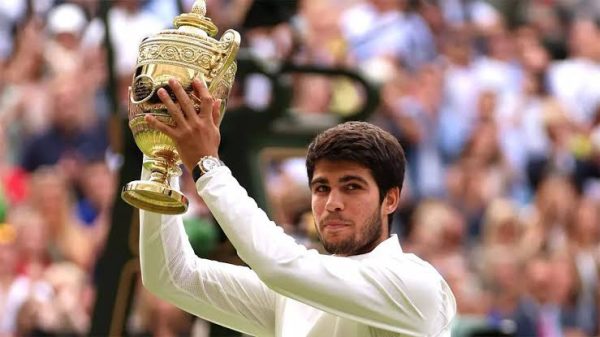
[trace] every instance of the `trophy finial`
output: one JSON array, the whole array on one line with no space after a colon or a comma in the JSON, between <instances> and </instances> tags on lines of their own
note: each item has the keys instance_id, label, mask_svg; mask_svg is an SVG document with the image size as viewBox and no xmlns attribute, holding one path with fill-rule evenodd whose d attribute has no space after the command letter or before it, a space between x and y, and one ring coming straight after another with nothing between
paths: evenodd
<instances>
[{"instance_id":1,"label":"trophy finial","mask_svg":"<svg viewBox=\"0 0 600 337\"><path fill-rule=\"evenodd\" d=\"M214 36L218 33L218 29L214 23L209 18L205 16L207 12L207 6L205 0L196 0L194 4L190 13L184 13L176 17L174 21L175 28L185 27L187 26L197 28L195 29L200 29L210 36Z\"/></svg>"},{"instance_id":2,"label":"trophy finial","mask_svg":"<svg viewBox=\"0 0 600 337\"><path fill-rule=\"evenodd\" d=\"M193 5L192 9L192 13L198 14L198 15L202 16L206 16L207 10L206 0L196 0Z\"/></svg>"}]
</instances>

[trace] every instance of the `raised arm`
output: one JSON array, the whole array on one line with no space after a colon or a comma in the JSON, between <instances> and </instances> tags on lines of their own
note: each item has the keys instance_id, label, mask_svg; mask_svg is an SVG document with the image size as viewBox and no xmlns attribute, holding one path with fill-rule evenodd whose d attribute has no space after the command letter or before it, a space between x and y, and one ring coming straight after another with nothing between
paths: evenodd
<instances>
[{"instance_id":1,"label":"raised arm","mask_svg":"<svg viewBox=\"0 0 600 337\"><path fill-rule=\"evenodd\" d=\"M275 293L264 285L254 272L248 268L199 258L195 255L184 230L181 216L168 216L144 211L140 211L141 230L140 235L140 253L142 280L145 287L156 295L195 315L216 323L248 334L260 336L273 336L275 329Z\"/></svg>"},{"instance_id":2,"label":"raised arm","mask_svg":"<svg viewBox=\"0 0 600 337\"><path fill-rule=\"evenodd\" d=\"M206 174L197 181L198 191L237 250L238 254L270 288L281 294L319 308L325 311L375 327L412 336L435 336L449 324L455 310L454 299L445 282L432 267L411 255L391 257L383 256L377 258L355 259L324 255L295 243L294 239L284 233L281 228L275 225L247 194L231 174L228 168L220 167Z\"/></svg>"}]
</instances>

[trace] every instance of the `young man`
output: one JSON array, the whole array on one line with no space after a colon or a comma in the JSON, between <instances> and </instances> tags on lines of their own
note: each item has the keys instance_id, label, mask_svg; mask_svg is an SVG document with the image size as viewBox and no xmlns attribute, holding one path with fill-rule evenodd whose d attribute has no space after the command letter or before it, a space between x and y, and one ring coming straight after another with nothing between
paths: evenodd
<instances>
[{"instance_id":1,"label":"young man","mask_svg":"<svg viewBox=\"0 0 600 337\"><path fill-rule=\"evenodd\" d=\"M397 236L389 236L388 225L399 201L404 171L404 155L399 143L389 134L371 124L356 122L341 124L318 135L309 148L307 167L312 195L312 208L318 232L325 247L332 255L321 255L298 244L271 221L233 177L229 169L216 158L220 139L218 126L219 102L215 102L202 82L193 81L194 92L201 100L201 109L195 111L192 102L178 82L170 81L178 103L174 103L163 88L158 92L178 125L174 128L161 123L151 116L146 117L151 126L168 134L175 140L184 165L195 173L197 191L204 200L241 257L251 269L198 258L194 254L185 234L180 216L168 216L141 211L142 222L140 243L142 278L145 286L155 294L200 317L251 335L282 337L450 336L450 324L457 310L453 294L446 283L433 267L411 254L402 253Z\"/></svg>"}]
</instances>

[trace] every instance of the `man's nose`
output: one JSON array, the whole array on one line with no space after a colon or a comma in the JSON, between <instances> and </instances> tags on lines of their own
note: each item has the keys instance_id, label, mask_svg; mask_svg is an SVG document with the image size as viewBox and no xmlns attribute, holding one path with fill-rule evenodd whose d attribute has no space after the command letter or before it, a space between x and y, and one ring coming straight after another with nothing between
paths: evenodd
<instances>
[{"instance_id":1,"label":"man's nose","mask_svg":"<svg viewBox=\"0 0 600 337\"><path fill-rule=\"evenodd\" d=\"M326 205L326 210L330 212L335 212L342 211L344 207L343 199L341 194L338 192L333 190L329 193Z\"/></svg>"}]
</instances>

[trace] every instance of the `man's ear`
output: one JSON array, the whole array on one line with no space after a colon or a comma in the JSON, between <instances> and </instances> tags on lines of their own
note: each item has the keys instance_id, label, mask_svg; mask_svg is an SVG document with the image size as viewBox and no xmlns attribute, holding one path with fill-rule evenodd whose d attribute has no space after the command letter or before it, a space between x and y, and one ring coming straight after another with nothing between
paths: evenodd
<instances>
[{"instance_id":1,"label":"man's ear","mask_svg":"<svg viewBox=\"0 0 600 337\"><path fill-rule=\"evenodd\" d=\"M400 191L399 187L394 187L390 189L389 189L384 199L383 204L384 210L386 214L390 214L396 211L397 208L400 200Z\"/></svg>"}]
</instances>

